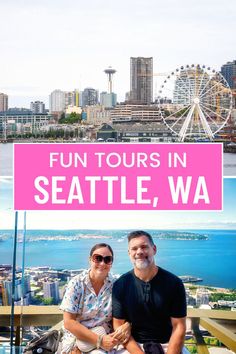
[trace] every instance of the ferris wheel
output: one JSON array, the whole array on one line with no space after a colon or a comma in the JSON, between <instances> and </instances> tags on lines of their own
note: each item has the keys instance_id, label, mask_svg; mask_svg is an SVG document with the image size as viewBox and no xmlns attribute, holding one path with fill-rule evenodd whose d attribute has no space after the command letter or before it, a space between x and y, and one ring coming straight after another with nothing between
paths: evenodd
<instances>
[{"instance_id":1,"label":"ferris wheel","mask_svg":"<svg viewBox=\"0 0 236 354\"><path fill-rule=\"evenodd\" d=\"M217 133L222 129L227 122L230 116L232 108L232 92L227 82L220 72L216 72L213 68L193 64L191 65L182 66L169 74L164 81L160 89L158 98L160 113L165 123L178 138L178 141L204 139L206 138L212 140Z\"/></svg>"}]
</instances>

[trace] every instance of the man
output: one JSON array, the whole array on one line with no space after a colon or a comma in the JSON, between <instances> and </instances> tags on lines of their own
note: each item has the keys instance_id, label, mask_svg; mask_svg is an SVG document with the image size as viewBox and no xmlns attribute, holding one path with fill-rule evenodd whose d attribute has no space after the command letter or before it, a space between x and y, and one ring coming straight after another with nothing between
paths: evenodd
<instances>
[{"instance_id":1,"label":"man","mask_svg":"<svg viewBox=\"0 0 236 354\"><path fill-rule=\"evenodd\" d=\"M157 353L159 349L157 343L161 343L160 353L163 349L169 354L180 354L182 350L185 336L186 326L186 305L185 290L182 282L178 277L156 265L154 258L156 251L156 247L150 234L143 231L133 231L128 236L128 252L134 267L133 270L121 276L115 283L113 287L113 324L115 329L126 321L129 321L132 325L132 336L125 346L128 351L133 354L138 354L145 353L144 349L151 345L158 348L152 352Z\"/></svg>"}]
</instances>

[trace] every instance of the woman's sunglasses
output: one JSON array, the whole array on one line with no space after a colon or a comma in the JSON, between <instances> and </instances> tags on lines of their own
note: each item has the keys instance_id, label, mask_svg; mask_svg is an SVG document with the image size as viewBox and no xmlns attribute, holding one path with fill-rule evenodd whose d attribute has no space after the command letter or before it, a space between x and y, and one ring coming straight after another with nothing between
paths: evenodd
<instances>
[{"instance_id":1,"label":"woman's sunglasses","mask_svg":"<svg viewBox=\"0 0 236 354\"><path fill-rule=\"evenodd\" d=\"M102 255L94 254L93 253L92 257L91 257L93 262L97 263L101 263L103 262L108 265L112 264L113 260L113 257L111 256L107 256L103 257Z\"/></svg>"}]
</instances>

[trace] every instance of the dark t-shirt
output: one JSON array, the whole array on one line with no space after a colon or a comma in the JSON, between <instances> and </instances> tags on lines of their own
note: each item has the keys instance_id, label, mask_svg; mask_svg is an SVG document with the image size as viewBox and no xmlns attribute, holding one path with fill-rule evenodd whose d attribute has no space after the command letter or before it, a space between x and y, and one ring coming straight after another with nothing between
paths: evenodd
<instances>
[{"instance_id":1,"label":"dark t-shirt","mask_svg":"<svg viewBox=\"0 0 236 354\"><path fill-rule=\"evenodd\" d=\"M171 317L180 318L186 316L186 303L185 290L182 281L176 276L158 266L158 272L150 282L145 282L136 277L133 270L121 276L113 285L112 297L113 317L120 319L124 319L132 323L132 335L137 342L142 343L149 341L164 343L168 342L172 332Z\"/></svg>"}]
</instances>

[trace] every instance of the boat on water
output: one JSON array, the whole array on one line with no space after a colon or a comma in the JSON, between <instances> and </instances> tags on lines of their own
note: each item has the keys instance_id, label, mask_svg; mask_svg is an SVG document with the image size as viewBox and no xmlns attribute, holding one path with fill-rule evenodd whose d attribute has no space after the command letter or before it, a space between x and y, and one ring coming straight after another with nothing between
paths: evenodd
<instances>
[{"instance_id":1,"label":"boat on water","mask_svg":"<svg viewBox=\"0 0 236 354\"><path fill-rule=\"evenodd\" d=\"M183 283L191 283L200 282L204 280L201 278L189 275L183 275L178 277L182 280Z\"/></svg>"}]
</instances>

